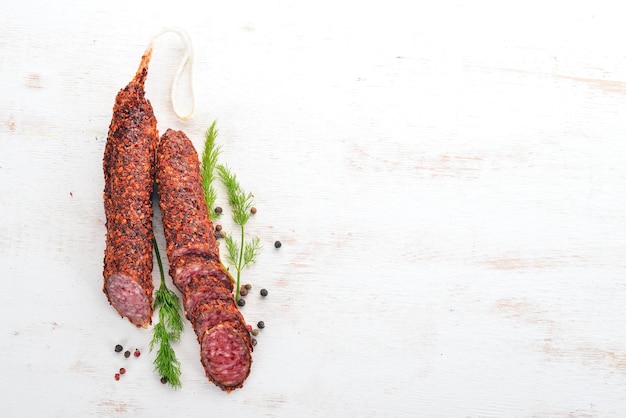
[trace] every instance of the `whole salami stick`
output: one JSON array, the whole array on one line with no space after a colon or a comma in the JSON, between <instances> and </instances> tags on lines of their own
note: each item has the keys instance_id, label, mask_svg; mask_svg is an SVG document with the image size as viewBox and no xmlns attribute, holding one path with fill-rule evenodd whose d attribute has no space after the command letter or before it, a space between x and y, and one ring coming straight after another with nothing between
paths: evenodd
<instances>
[{"instance_id":1,"label":"whole salami stick","mask_svg":"<svg viewBox=\"0 0 626 418\"><path fill-rule=\"evenodd\" d=\"M105 182L104 195L107 234L104 261L104 283L103 290L112 306L124 317L138 327L146 327L151 324L153 283L152 278L153 257L152 252L153 231L152 226L152 206L151 193L153 189L155 166L155 153L158 140L157 124L150 102L145 98L144 87L152 51L150 47L143 56L134 79L117 94L103 159L103 166Z\"/></svg>"},{"instance_id":2,"label":"whole salami stick","mask_svg":"<svg viewBox=\"0 0 626 418\"><path fill-rule=\"evenodd\" d=\"M157 171L156 175L166 243L166 249L170 265L170 273L175 284L182 293L186 316L194 326L201 347L200 355L207 377L226 392L240 387L250 373L252 344L250 335L246 328L244 318L236 307L232 293L232 280L221 264L213 227L210 221L202 187L199 160L193 144L182 131L167 130L163 135L157 149Z\"/></svg>"}]
</instances>

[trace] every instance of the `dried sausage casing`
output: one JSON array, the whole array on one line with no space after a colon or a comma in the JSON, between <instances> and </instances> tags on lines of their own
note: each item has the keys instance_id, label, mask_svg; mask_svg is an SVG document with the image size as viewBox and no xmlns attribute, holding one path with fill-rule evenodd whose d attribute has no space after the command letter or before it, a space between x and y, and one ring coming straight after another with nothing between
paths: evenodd
<instances>
[{"instance_id":1,"label":"dried sausage casing","mask_svg":"<svg viewBox=\"0 0 626 418\"><path fill-rule=\"evenodd\" d=\"M103 290L112 306L132 323L139 327L146 327L151 324L153 283L152 278L152 243L153 235L152 220L153 216L151 194L153 189L155 168L155 154L158 141L157 123L150 102L145 98L144 87L150 55L150 50L143 57L134 79L117 94L103 159L103 168L105 181L104 198L107 231L103 273L104 277Z\"/></svg>"}]
</instances>

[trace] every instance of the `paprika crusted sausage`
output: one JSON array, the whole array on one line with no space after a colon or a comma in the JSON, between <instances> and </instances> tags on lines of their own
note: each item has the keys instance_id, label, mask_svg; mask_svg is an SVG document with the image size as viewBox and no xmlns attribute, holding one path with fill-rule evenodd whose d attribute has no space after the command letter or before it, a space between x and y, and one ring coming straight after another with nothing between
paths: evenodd
<instances>
[{"instance_id":1,"label":"paprika crusted sausage","mask_svg":"<svg viewBox=\"0 0 626 418\"><path fill-rule=\"evenodd\" d=\"M148 50L142 58L141 63L133 80L117 94L103 159L103 166L105 182L104 203L106 218L106 246L104 260L104 283L103 290L112 306L124 317L138 327L146 327L151 324L153 292L152 273L153 262L152 251L153 228L152 221L153 216L151 195L154 182L155 154L158 141L157 122L150 102L145 98L144 87L152 50Z\"/></svg>"},{"instance_id":2,"label":"paprika crusted sausage","mask_svg":"<svg viewBox=\"0 0 626 418\"><path fill-rule=\"evenodd\" d=\"M232 292L233 286L231 277L224 269L221 263L213 226L210 220L204 197L198 156L192 143L182 131L167 130L162 136L157 150L156 177L166 241L166 249L170 266L170 274L175 284L182 294L185 314L194 327L200 344L201 361L208 378L225 391L240 388L250 372L252 347L250 334L246 328L245 320L236 306Z\"/></svg>"}]
</instances>

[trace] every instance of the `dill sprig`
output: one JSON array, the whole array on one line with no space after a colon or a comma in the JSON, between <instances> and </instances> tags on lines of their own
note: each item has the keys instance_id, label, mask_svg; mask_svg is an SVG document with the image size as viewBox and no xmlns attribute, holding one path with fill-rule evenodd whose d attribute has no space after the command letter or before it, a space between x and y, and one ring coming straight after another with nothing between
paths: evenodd
<instances>
[{"instance_id":1,"label":"dill sprig","mask_svg":"<svg viewBox=\"0 0 626 418\"><path fill-rule=\"evenodd\" d=\"M158 310L159 321L153 328L153 337L150 343L150 352L158 343L158 350L154 362L155 368L160 375L165 378L170 385L175 388L181 388L180 376L181 372L180 367L180 363L176 356L171 344L180 340L180 335L183 329L183 322L181 314L181 305L179 297L166 286L163 267L156 239L153 239L153 244L159 268L161 283L155 295L153 310Z\"/></svg>"},{"instance_id":2,"label":"dill sprig","mask_svg":"<svg viewBox=\"0 0 626 418\"><path fill-rule=\"evenodd\" d=\"M233 220L237 225L244 226L251 215L250 209L253 207L253 195L250 193L246 194L240 185L234 173L226 166L221 164L216 167L219 177L226 188L230 204L233 210Z\"/></svg>"},{"instance_id":3,"label":"dill sprig","mask_svg":"<svg viewBox=\"0 0 626 418\"><path fill-rule=\"evenodd\" d=\"M210 218L216 219L220 217L220 213L214 213L213 209L217 196L217 192L213 186L214 172L217 164L217 160L220 152L220 147L214 144L219 132L216 128L216 122L215 120L205 133L205 139L204 150L202 155L201 166L202 185L204 190L205 199Z\"/></svg>"},{"instance_id":4,"label":"dill sprig","mask_svg":"<svg viewBox=\"0 0 626 418\"><path fill-rule=\"evenodd\" d=\"M235 268L237 272L235 287L235 298L238 302L242 270L250 264L255 262L256 258L262 247L260 243L260 239L256 236L246 243L245 238L245 226L251 215L251 209L254 204L252 193L246 193L242 188L234 173L226 165L218 165L216 169L221 180L227 191L229 203L233 211L232 217L234 222L240 227L240 242L236 241L230 234L226 238L227 257L229 261Z\"/></svg>"}]
</instances>

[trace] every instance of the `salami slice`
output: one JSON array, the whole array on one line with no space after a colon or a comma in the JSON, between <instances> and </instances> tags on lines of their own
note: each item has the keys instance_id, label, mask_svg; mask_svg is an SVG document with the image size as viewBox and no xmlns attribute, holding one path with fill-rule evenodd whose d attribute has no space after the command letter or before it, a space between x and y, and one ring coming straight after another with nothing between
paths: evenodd
<instances>
[{"instance_id":1,"label":"salami slice","mask_svg":"<svg viewBox=\"0 0 626 418\"><path fill-rule=\"evenodd\" d=\"M220 281L211 277L200 276L202 277L193 278L188 285L184 294L183 295L183 304L185 311L185 315L191 318L194 310L199 304L210 301L232 301L233 299L232 293L227 288L223 287Z\"/></svg>"},{"instance_id":2,"label":"salami slice","mask_svg":"<svg viewBox=\"0 0 626 418\"><path fill-rule=\"evenodd\" d=\"M250 352L247 348L241 336L235 329L223 323L212 328L205 333L201 340L201 360L208 378L224 390L229 392L235 389L242 387L243 383L250 373L250 368L252 360Z\"/></svg>"},{"instance_id":3,"label":"salami slice","mask_svg":"<svg viewBox=\"0 0 626 418\"><path fill-rule=\"evenodd\" d=\"M197 336L200 340L203 334L212 328L220 324L229 323L240 335L250 350L252 351L252 343L250 334L245 325L245 321L234 304L226 301L212 301L200 304L190 317Z\"/></svg>"},{"instance_id":4,"label":"salami slice","mask_svg":"<svg viewBox=\"0 0 626 418\"><path fill-rule=\"evenodd\" d=\"M192 253L187 253L182 256L175 257L170 263L169 273L178 289L184 293L187 286L192 277L203 276L210 276L220 281L222 285L230 291L233 291L233 282L230 275L224 269L219 258L208 258L203 255L199 255Z\"/></svg>"},{"instance_id":5,"label":"salami slice","mask_svg":"<svg viewBox=\"0 0 626 418\"><path fill-rule=\"evenodd\" d=\"M150 49L144 55L134 79L117 94L103 159L103 168L105 181L104 198L107 231L103 273L104 279L103 290L112 306L124 317L138 327L146 327L151 323L153 286L152 279L152 241L153 237L152 220L153 213L151 196L154 181L155 155L158 139L156 122L150 102L145 98L144 86L151 54Z\"/></svg>"}]
</instances>

